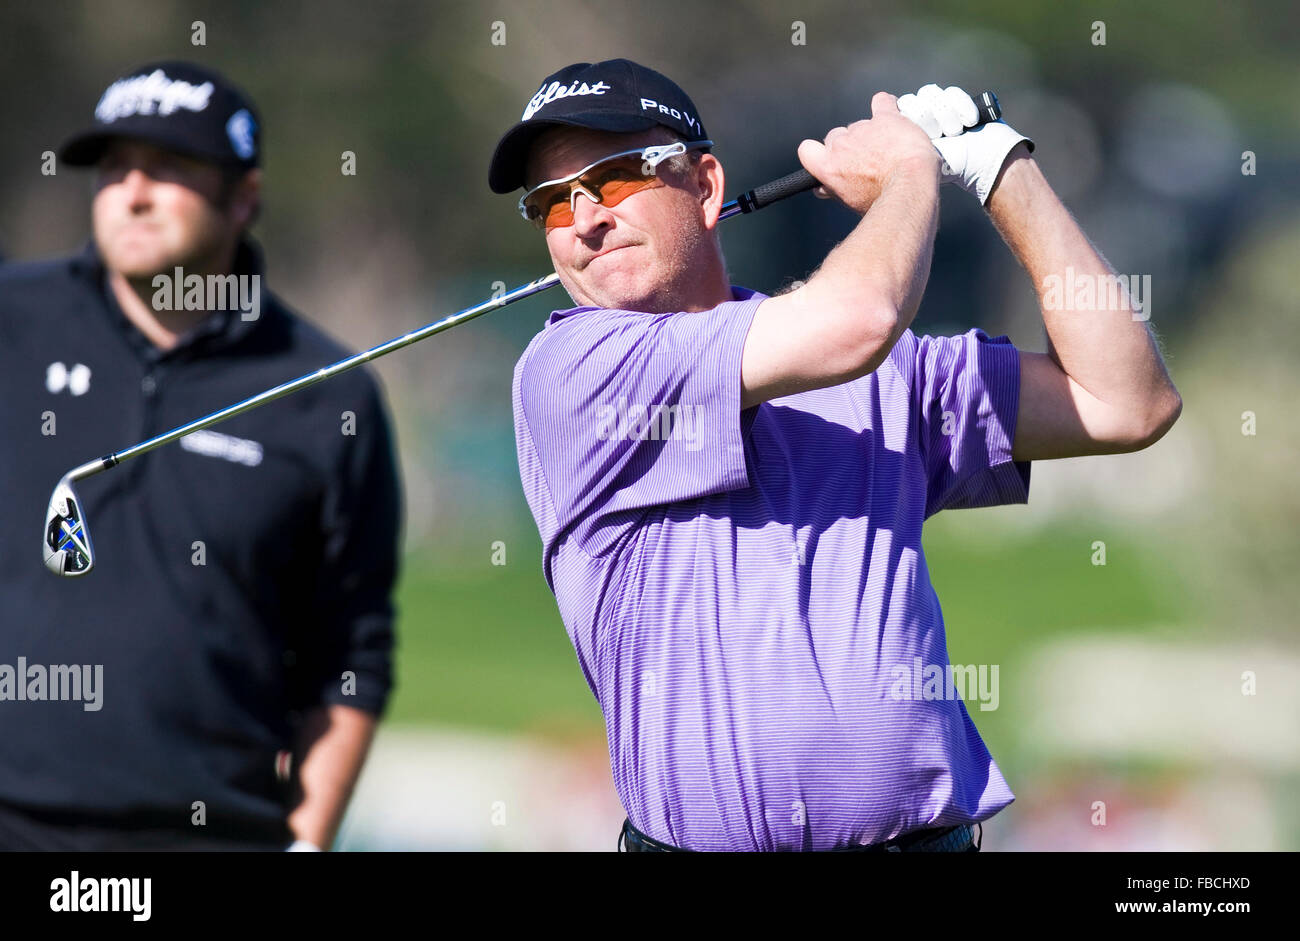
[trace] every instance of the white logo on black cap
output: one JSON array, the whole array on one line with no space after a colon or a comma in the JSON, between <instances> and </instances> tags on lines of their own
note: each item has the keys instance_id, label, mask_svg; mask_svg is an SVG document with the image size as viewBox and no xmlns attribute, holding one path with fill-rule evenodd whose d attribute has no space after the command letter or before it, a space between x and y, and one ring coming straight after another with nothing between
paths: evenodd
<instances>
[{"instance_id":1,"label":"white logo on black cap","mask_svg":"<svg viewBox=\"0 0 1300 941\"><path fill-rule=\"evenodd\" d=\"M699 133L701 129L699 121L684 110L677 109L648 98L642 97L640 101L641 109L664 114L682 122L695 133Z\"/></svg>"},{"instance_id":2,"label":"white logo on black cap","mask_svg":"<svg viewBox=\"0 0 1300 941\"><path fill-rule=\"evenodd\" d=\"M583 82L574 82L568 86L563 86L558 82L553 82L548 86L544 86L535 94L526 107L521 120L527 121L539 110L547 104L560 98L593 95L602 95L612 88L601 80L594 85Z\"/></svg>"},{"instance_id":3,"label":"white logo on black cap","mask_svg":"<svg viewBox=\"0 0 1300 941\"><path fill-rule=\"evenodd\" d=\"M113 83L102 96L95 110L96 119L103 123L110 123L118 119L138 115L168 115L181 108L196 112L205 110L215 86L209 81L197 86L183 80L170 80L161 68L152 73L119 80Z\"/></svg>"},{"instance_id":4,"label":"white logo on black cap","mask_svg":"<svg viewBox=\"0 0 1300 941\"><path fill-rule=\"evenodd\" d=\"M226 132L235 153L240 159L247 160L253 156L255 151L255 144L254 135L257 125L250 112L246 109L240 109L232 115L226 124Z\"/></svg>"}]
</instances>

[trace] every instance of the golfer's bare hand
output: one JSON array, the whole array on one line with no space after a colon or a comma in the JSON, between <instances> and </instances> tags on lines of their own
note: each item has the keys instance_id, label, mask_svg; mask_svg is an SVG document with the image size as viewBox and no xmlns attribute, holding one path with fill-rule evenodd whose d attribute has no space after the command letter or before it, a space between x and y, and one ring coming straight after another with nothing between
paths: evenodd
<instances>
[{"instance_id":1,"label":"golfer's bare hand","mask_svg":"<svg viewBox=\"0 0 1300 941\"><path fill-rule=\"evenodd\" d=\"M819 196L833 195L858 213L865 213L875 201L888 179L902 169L938 174L941 157L920 126L899 114L896 97L883 91L873 95L871 103L872 117L832 129L822 142L803 140L798 149L798 156L805 169L823 184L814 191Z\"/></svg>"}]
</instances>

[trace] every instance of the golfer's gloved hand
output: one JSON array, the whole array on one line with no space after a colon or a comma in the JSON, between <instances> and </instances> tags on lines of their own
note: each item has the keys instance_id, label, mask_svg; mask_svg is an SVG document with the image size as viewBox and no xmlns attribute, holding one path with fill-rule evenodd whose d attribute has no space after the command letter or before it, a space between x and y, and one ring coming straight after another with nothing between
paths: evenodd
<instances>
[{"instance_id":1,"label":"golfer's gloved hand","mask_svg":"<svg viewBox=\"0 0 1300 941\"><path fill-rule=\"evenodd\" d=\"M916 93L901 96L897 103L899 111L926 131L943 159L942 180L946 183L955 183L978 198L982 205L986 203L1008 154L1020 141L1025 141L1031 153L1035 146L1032 140L1018 133L1001 120L971 130L979 120L979 110L969 95L955 85L942 90L937 84L927 84Z\"/></svg>"},{"instance_id":2,"label":"golfer's gloved hand","mask_svg":"<svg viewBox=\"0 0 1300 941\"><path fill-rule=\"evenodd\" d=\"M322 852L322 849L309 841L299 839L294 841L290 846L286 847L286 852Z\"/></svg>"}]
</instances>

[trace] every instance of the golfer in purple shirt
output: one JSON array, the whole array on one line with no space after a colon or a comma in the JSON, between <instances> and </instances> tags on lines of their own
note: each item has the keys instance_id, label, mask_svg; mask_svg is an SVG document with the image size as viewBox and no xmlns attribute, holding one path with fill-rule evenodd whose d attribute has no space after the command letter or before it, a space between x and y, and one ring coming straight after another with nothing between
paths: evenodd
<instances>
[{"instance_id":1,"label":"golfer in purple shirt","mask_svg":"<svg viewBox=\"0 0 1300 941\"><path fill-rule=\"evenodd\" d=\"M1031 460L1137 450L1161 438L1182 408L1145 318L1124 296L1086 311L1043 308L1049 352L1027 353L978 329L953 337L916 336L909 328L928 277L942 181L957 184L980 200L1036 285L1072 265L1074 278L1112 275L1028 156L1033 144L1001 122L963 133L964 92L930 86L913 96L875 95L871 117L799 146L798 158L829 195L858 212L862 220L803 286L774 298L729 283L716 231L725 178L693 102L665 76L626 60L569 66L546 79L494 153L489 182L496 193L525 188L520 210L544 235L556 272L578 307L553 313L515 367L513 398L521 478L543 542L545 571L582 669L606 719L613 777L628 817L619 840L630 850L978 850L973 827L1015 799L962 701L987 690L949 666L943 618L922 551L922 524L939 510L1027 502Z\"/></svg>"}]
</instances>

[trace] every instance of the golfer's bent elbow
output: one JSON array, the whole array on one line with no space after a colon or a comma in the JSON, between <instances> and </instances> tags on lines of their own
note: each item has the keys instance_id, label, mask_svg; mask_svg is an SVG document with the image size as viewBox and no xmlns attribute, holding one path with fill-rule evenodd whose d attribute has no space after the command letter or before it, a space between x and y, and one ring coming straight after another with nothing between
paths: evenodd
<instances>
[{"instance_id":1,"label":"golfer's bent elbow","mask_svg":"<svg viewBox=\"0 0 1300 941\"><path fill-rule=\"evenodd\" d=\"M1141 438L1138 450L1152 446L1164 436L1176 422L1182 411L1182 399L1171 382L1166 395L1159 406L1153 408L1145 423L1144 433Z\"/></svg>"},{"instance_id":2,"label":"golfer's bent elbow","mask_svg":"<svg viewBox=\"0 0 1300 941\"><path fill-rule=\"evenodd\" d=\"M843 339L842 358L835 364L838 368L833 377L833 385L854 380L871 373L885 361L903 329L902 318L898 310L891 305L882 303L873 306L865 311L859 310L844 318L847 322L841 333Z\"/></svg>"},{"instance_id":3,"label":"golfer's bent elbow","mask_svg":"<svg viewBox=\"0 0 1300 941\"><path fill-rule=\"evenodd\" d=\"M1141 413L1135 412L1125 420L1116 422L1114 428L1100 438L1106 445L1090 453L1107 454L1132 453L1146 449L1157 443L1174 425L1182 411L1182 400L1171 384L1167 396L1163 396L1147 410Z\"/></svg>"}]
</instances>

